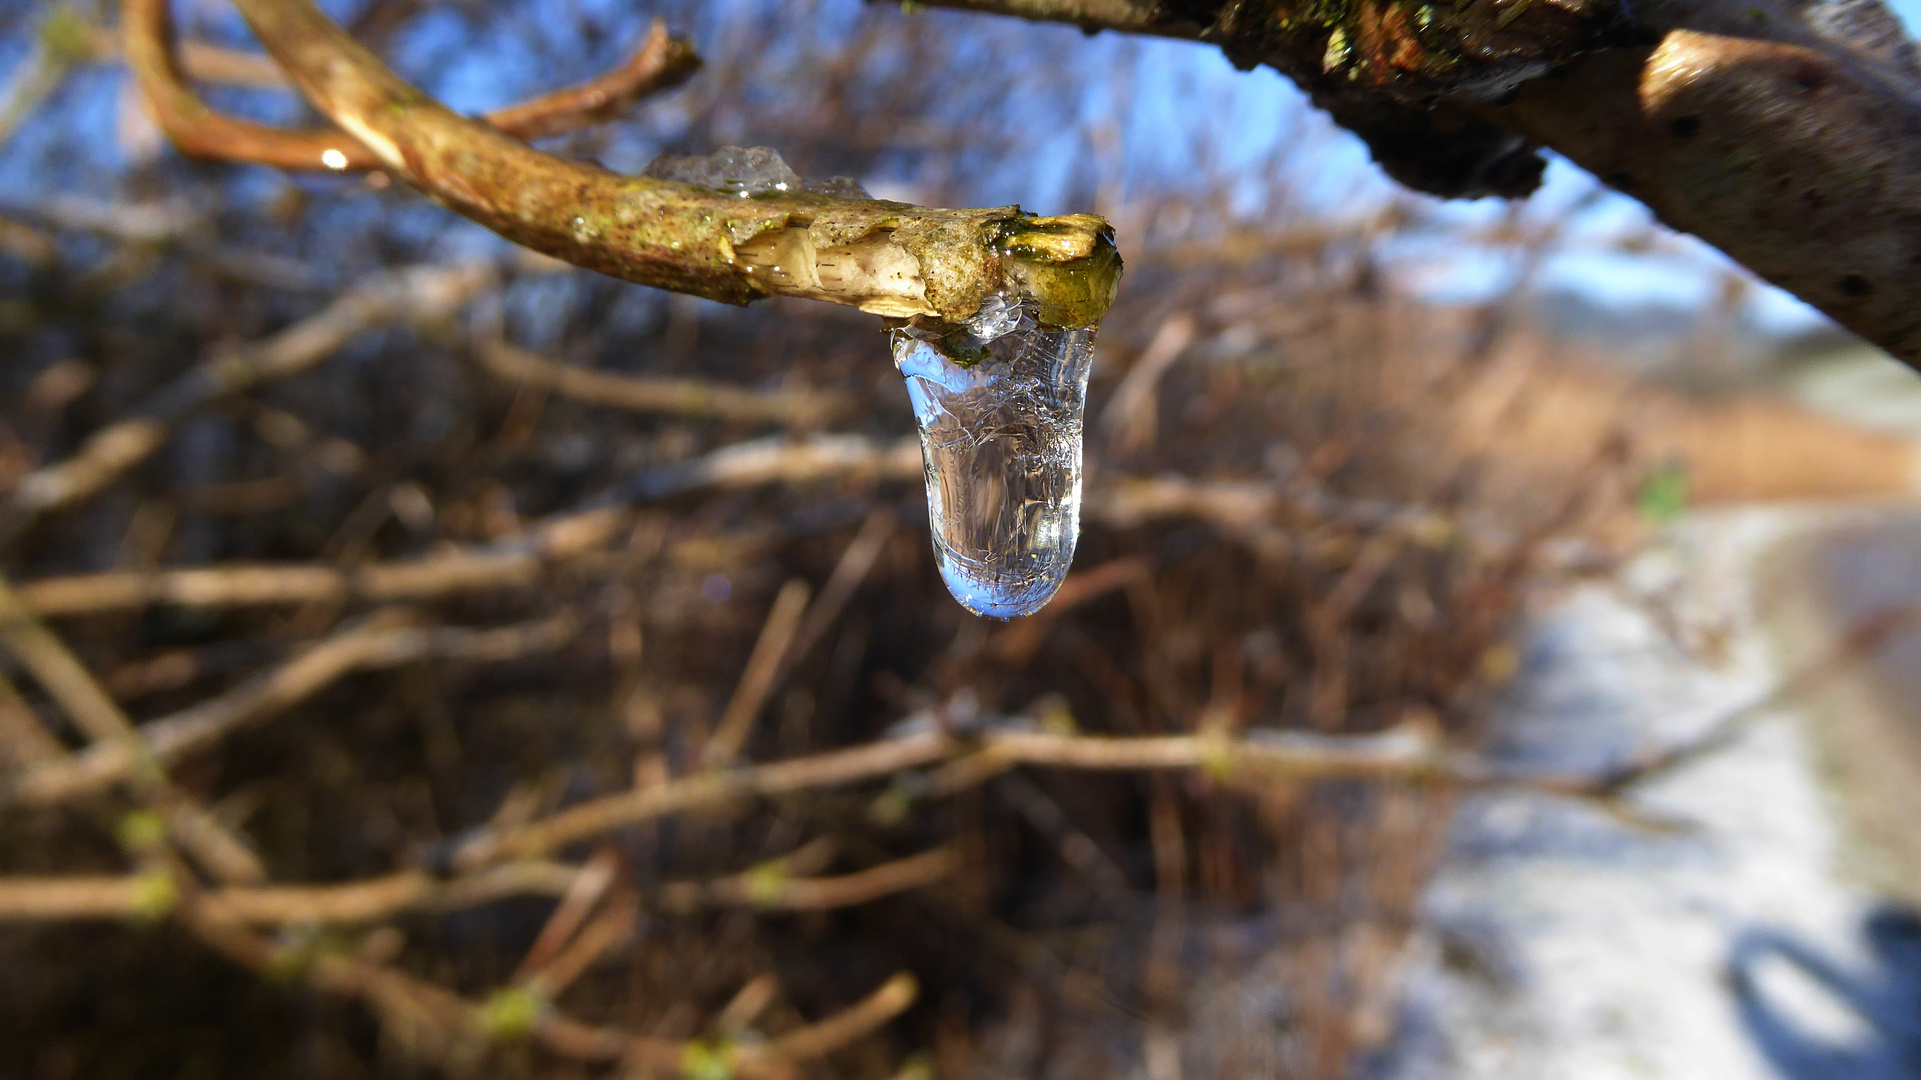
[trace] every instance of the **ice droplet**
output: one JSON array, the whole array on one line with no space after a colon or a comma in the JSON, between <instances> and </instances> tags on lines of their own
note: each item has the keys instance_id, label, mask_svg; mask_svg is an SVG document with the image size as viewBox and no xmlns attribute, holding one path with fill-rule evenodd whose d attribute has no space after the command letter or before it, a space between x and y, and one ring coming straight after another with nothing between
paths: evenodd
<instances>
[{"instance_id":1,"label":"ice droplet","mask_svg":"<svg viewBox=\"0 0 1921 1080\"><path fill-rule=\"evenodd\" d=\"M1069 571L1078 538L1082 477L1082 427L1085 396L1091 365L1094 327L1066 331L1037 324L1032 304L996 296L968 322L942 335L907 327L894 332L893 355L912 402L921 441L930 524L937 565L953 597L975 614L1004 619L1030 614L1048 603Z\"/></svg>"},{"instance_id":2,"label":"ice droplet","mask_svg":"<svg viewBox=\"0 0 1921 1080\"><path fill-rule=\"evenodd\" d=\"M822 180L804 182L774 148L723 146L710 155L662 154L643 168L643 176L738 194L743 197L801 191L844 198L871 198L857 180L845 177L832 177Z\"/></svg>"},{"instance_id":3,"label":"ice droplet","mask_svg":"<svg viewBox=\"0 0 1921 1080\"><path fill-rule=\"evenodd\" d=\"M996 294L983 302L978 312L963 323L969 333L984 343L993 341L1016 329L1022 316L1022 306L1019 300L1002 294Z\"/></svg>"}]
</instances>

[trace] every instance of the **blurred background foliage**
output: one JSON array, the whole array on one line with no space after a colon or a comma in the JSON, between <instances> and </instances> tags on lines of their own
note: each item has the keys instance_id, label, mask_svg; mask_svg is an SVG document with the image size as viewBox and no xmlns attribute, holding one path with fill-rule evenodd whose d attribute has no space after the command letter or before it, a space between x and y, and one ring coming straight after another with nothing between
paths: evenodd
<instances>
[{"instance_id":1,"label":"blurred background foliage","mask_svg":"<svg viewBox=\"0 0 1921 1080\"><path fill-rule=\"evenodd\" d=\"M1094 735L1297 730L1344 737L1398 730L1473 749L1519 660L1511 637L1529 595L1616 566L1652 528L1705 501L1908 492L1913 443L1748 393L1758 379L1862 379L1858 346L1562 162L1531 201L1445 205L1397 190L1272 71L1237 72L1207 48L845 0L607 3L602 0L372 0L328 9L420 87L463 112L494 107L617 64L656 16L697 44L707 68L624 119L545 144L631 173L659 153L770 144L804 176L854 175L881 198L1107 215L1130 267L1100 341L1089 419L1089 516L1075 577L1042 616L1005 627L965 616L934 575L916 472L861 466L733 484L673 480L751 439L836 433L885 450L912 422L874 319L780 299L741 311L537 263L382 177L305 176L181 160L147 121L114 52L110 8L0 5L0 70L12 70L0 139L0 486L14 498L112 424L164 412L209 360L300 325L356 289L402 298L398 310L362 318L292 377L194 399L149 457L95 494L36 517L5 552L8 573L137 723L156 723L237 696L318 646L400 626L513 630L508 645L355 664L169 762L175 784L249 843L275 883L347 882L444 862L459 840L591 798L698 772L707 739L748 693L746 757L760 762L855 746L912 724L1031 724ZM726 806L598 835L563 854L613 860L633 922L552 998L569 1016L698 1048L779 1040L910 971L920 991L896 1018L787 1068L803 1076L1349 1076L1393 1040L1399 962L1453 802L1445 788L1336 781L1242 782L1204 770L1102 775L1040 769L928 798L925 773ZM0 1075L40 1078L609 1074L620 1067L515 1036L518 1022L436 1028L393 999L262 977L208 951L184 923L69 925L0 926ZM537 572L385 599L347 589L268 602L106 603L78 576L256 564L360 573L509 549L612 493L626 516L590 545L544 551ZM554 899L521 897L442 914L417 909L274 930L280 950L334 951L511 1012L517 967L554 915ZM116 874L129 864L111 834L136 795L97 792L40 806L15 790L0 816L0 870L16 875ZM778 398L834 394L831 415L779 421L589 400L483 362L502 346L620 379L690 379ZM810 876L854 875L937 850L958 860L938 884L785 913L717 900L678 904L670 884L724 880L800 851ZM281 124L313 120L284 89L222 84L201 89L221 109ZM181 0L182 37L247 50L246 29L224 4ZM68 754L87 739L17 664L20 709ZM476 263L493 275L447 300L383 274ZM716 1056L626 1071L728 1076ZM6 766L26 777L36 752L15 741ZM51 92L26 76L51 55Z\"/></svg>"}]
</instances>

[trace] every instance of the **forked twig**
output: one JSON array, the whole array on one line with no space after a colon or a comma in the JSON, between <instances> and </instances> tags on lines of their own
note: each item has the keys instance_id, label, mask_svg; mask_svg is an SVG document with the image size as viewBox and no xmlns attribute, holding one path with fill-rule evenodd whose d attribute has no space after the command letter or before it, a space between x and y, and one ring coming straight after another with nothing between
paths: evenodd
<instances>
[{"instance_id":1,"label":"forked twig","mask_svg":"<svg viewBox=\"0 0 1921 1080\"><path fill-rule=\"evenodd\" d=\"M1224 781L1259 784L1282 780L1348 780L1524 790L1611 805L1633 784L1648 780L1699 756L1693 741L1672 752L1599 773L1543 772L1508 768L1437 742L1429 724L1415 724L1374 735L1344 736L1257 728L1234 737L1219 733L1128 737L1057 734L1005 726L963 738L940 729L930 716L905 726L920 729L893 739L770 764L713 770L584 802L498 834L484 833L465 841L454 857L456 865L474 868L504 859L537 857L607 831L755 797L768 798L803 790L844 786L932 765L944 765L925 779L924 790L929 797L947 796L1020 766L1108 772L1197 769Z\"/></svg>"},{"instance_id":2,"label":"forked twig","mask_svg":"<svg viewBox=\"0 0 1921 1080\"><path fill-rule=\"evenodd\" d=\"M24 665L43 689L98 748L109 748L126 761L122 774L140 800L157 815L176 844L193 854L206 869L227 882L255 883L266 879L265 868L250 846L172 785L159 761L146 748L131 721L60 638L20 605L10 585L0 576L0 643ZM64 754L38 768L53 768L70 759Z\"/></svg>"},{"instance_id":3,"label":"forked twig","mask_svg":"<svg viewBox=\"0 0 1921 1080\"><path fill-rule=\"evenodd\" d=\"M576 400L640 412L715 418L747 422L767 422L802 425L816 424L846 409L845 397L828 392L785 388L767 393L720 385L705 379L685 379L615 374L549 360L500 341L482 338L474 343L474 355L484 369L499 377L544 389Z\"/></svg>"},{"instance_id":4,"label":"forked twig","mask_svg":"<svg viewBox=\"0 0 1921 1080\"><path fill-rule=\"evenodd\" d=\"M421 601L474 590L511 588L541 581L549 562L577 556L604 544L623 522L622 510L612 507L562 513L536 523L517 535L486 545L454 548L424 558L336 567L299 563L262 563L147 571L120 570L42 579L18 586L20 603L41 616L68 616L162 605L208 608L244 607L302 603L387 603Z\"/></svg>"},{"instance_id":5,"label":"forked twig","mask_svg":"<svg viewBox=\"0 0 1921 1080\"><path fill-rule=\"evenodd\" d=\"M362 171L384 168L380 159L358 140L342 131L297 131L243 121L207 107L186 83L186 66L176 49L168 0L123 0L122 15L125 57L159 126L181 151L195 157L263 164L291 170ZM645 96L683 83L701 64L688 42L670 36L657 19L639 47L618 67L586 82L486 114L482 119L505 134L530 141L617 118Z\"/></svg>"},{"instance_id":6,"label":"forked twig","mask_svg":"<svg viewBox=\"0 0 1921 1080\"><path fill-rule=\"evenodd\" d=\"M160 765L213 745L237 729L285 711L351 672L437 658L476 661L499 661L557 648L571 637L576 627L568 616L490 630L393 626L393 614L369 619L307 649L288 662L217 697L127 731L125 737L98 743L83 753L33 768L0 787L5 798L35 805L53 803L107 787L135 773L143 761Z\"/></svg>"},{"instance_id":7,"label":"forked twig","mask_svg":"<svg viewBox=\"0 0 1921 1080\"><path fill-rule=\"evenodd\" d=\"M256 343L224 351L152 395L122 419L93 434L73 456L29 474L0 507L0 548L10 544L45 514L88 497L156 451L179 421L211 401L301 373L345 345L353 336L380 322L403 318L430 320L447 314L495 279L492 268L482 264L450 267L430 267L377 276L341 296L323 310Z\"/></svg>"},{"instance_id":8,"label":"forked twig","mask_svg":"<svg viewBox=\"0 0 1921 1080\"><path fill-rule=\"evenodd\" d=\"M766 911L794 911L823 910L859 905L893 894L932 885L958 870L961 856L951 848L939 848L846 875L811 877L790 875L784 863L778 860L739 874L704 882L673 883L661 889L655 901L668 911L687 912L707 907L742 907Z\"/></svg>"}]
</instances>

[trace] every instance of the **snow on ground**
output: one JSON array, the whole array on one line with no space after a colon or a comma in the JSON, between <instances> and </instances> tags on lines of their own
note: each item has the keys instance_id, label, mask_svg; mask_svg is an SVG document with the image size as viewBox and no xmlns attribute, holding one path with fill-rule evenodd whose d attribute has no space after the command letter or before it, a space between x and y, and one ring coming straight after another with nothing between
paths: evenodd
<instances>
[{"instance_id":1,"label":"snow on ground","mask_svg":"<svg viewBox=\"0 0 1921 1080\"><path fill-rule=\"evenodd\" d=\"M1370 1074L1389 1080L1761 1080L1914 1080L1921 1077L1921 924L1888 909L1837 871L1842 827L1793 704L1764 713L1735 744L1639 791L1635 806L1691 825L1678 836L1633 828L1592 807L1516 793L1492 793L1464 799L1444 864L1426 898L1425 927L1409 961L1403 1034ZM1764 696L1782 674L1751 611L1751 567L1779 539L1831 519L1833 511L1744 510L1694 518L1611 582L1583 587L1536 617L1525 639L1526 661L1492 752L1507 760L1554 768L1598 767L1639 749L1685 739L1727 712Z\"/></svg>"}]
</instances>

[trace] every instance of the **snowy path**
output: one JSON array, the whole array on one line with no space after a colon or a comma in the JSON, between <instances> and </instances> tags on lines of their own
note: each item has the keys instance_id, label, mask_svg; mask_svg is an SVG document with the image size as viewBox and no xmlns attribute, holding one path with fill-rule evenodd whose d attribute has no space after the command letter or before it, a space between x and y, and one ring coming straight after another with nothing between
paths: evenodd
<instances>
[{"instance_id":1,"label":"snowy path","mask_svg":"<svg viewBox=\"0 0 1921 1080\"><path fill-rule=\"evenodd\" d=\"M1371 1075L1399 1080L1761 1080L1916 1080L1921 1077L1921 925L1887 910L1837 870L1841 826L1795 706L1763 716L1735 745L1641 791L1637 805L1696 826L1680 837L1634 831L1592 809L1525 795L1491 794L1464 800L1447 858L1426 900L1426 928L1410 960L1403 1036ZM1525 666L1496 753L1515 761L1566 767L1602 764L1637 749L1685 738L1719 715L1764 695L1780 675L1749 608L1755 558L1798 529L1823 523L1834 512L1749 510L1701 517L1607 586L1585 587L1536 619L1527 637ZM1662 632L1662 625L1708 640L1725 631L1716 664L1690 659Z\"/></svg>"}]
</instances>

